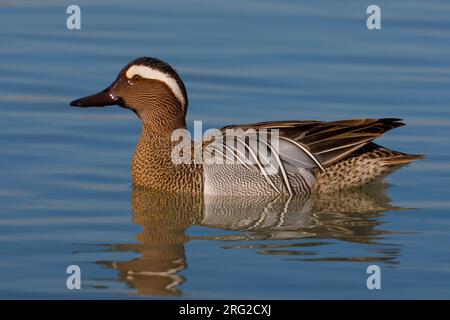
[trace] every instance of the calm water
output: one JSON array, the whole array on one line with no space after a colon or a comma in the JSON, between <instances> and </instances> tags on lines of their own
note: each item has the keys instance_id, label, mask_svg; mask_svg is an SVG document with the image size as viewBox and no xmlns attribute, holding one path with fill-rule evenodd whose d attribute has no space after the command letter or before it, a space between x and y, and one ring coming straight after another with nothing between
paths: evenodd
<instances>
[{"instance_id":1,"label":"calm water","mask_svg":"<svg viewBox=\"0 0 450 320\"><path fill-rule=\"evenodd\" d=\"M77 1L82 11L82 31L68 31L65 26L67 1L14 1L2 0L0 4L0 298L131 298L141 297L228 298L450 298L450 26L448 1L375 1L382 9L382 31L368 31L365 25L367 4L360 1L281 2L277 1L125 1ZM205 127L220 127L228 124L281 119L337 119L363 117L401 117L409 124L386 135L379 142L392 148L429 157L392 175L387 182L367 189L319 197L210 199L166 195L132 188L130 181L130 159L141 127L133 113L116 107L84 110L68 107L70 100L97 91L110 84L123 65L140 55L156 56L168 61L180 71L190 94L189 122L203 119ZM382 269L382 290L369 291L366 287L366 268L375 263ZM82 291L66 290L67 265L78 264L82 271Z\"/></svg>"}]
</instances>

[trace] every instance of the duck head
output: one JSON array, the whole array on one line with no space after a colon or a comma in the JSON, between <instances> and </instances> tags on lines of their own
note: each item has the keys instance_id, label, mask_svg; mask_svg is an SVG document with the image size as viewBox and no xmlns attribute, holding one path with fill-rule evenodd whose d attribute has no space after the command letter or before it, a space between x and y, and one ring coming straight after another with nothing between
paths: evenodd
<instances>
[{"instance_id":1,"label":"duck head","mask_svg":"<svg viewBox=\"0 0 450 320\"><path fill-rule=\"evenodd\" d=\"M179 75L170 65L156 58L145 57L141 57L132 61L121 70L116 79L109 87L98 93L72 101L70 105L76 107L102 107L112 105L117 105L132 110L142 119L157 113L175 113L184 118L186 113L188 103L188 99L185 87Z\"/></svg>"}]
</instances>

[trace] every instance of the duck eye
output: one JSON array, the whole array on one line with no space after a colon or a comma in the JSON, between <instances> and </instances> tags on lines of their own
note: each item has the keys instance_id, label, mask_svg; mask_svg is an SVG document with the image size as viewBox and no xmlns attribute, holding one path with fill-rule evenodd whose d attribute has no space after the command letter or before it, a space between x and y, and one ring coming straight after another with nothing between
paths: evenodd
<instances>
[{"instance_id":1,"label":"duck eye","mask_svg":"<svg viewBox=\"0 0 450 320\"><path fill-rule=\"evenodd\" d=\"M137 81L143 78L139 75L137 74L136 74L134 75L133 75L132 79L133 81Z\"/></svg>"}]
</instances>

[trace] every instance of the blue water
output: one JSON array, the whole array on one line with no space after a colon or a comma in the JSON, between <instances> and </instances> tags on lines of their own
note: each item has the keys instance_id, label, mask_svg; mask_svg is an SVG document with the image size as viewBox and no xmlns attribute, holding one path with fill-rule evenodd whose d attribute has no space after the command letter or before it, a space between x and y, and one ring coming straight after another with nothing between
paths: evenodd
<instances>
[{"instance_id":1,"label":"blue water","mask_svg":"<svg viewBox=\"0 0 450 320\"><path fill-rule=\"evenodd\" d=\"M328 298L403 298L450 298L450 29L449 1L376 1L382 11L382 30L370 31L366 28L366 4L359 1L132 1L76 1L82 12L82 29L70 31L66 29L66 1L0 1L0 298L132 298L145 297L291 299ZM328 120L365 117L400 117L408 124L378 140L381 145L413 154L427 154L427 159L400 170L382 184L368 189L306 199L231 199L222 203L190 197L170 196L131 188L130 161L141 125L133 113L115 106L107 109L77 109L67 106L71 100L98 91L111 83L122 66L142 54L166 60L180 72L189 92L190 104L188 123L202 119L205 128L267 120L300 119ZM66 266L77 264L82 272L82 290L66 289ZM381 290L366 289L366 268L373 263L381 267Z\"/></svg>"}]
</instances>

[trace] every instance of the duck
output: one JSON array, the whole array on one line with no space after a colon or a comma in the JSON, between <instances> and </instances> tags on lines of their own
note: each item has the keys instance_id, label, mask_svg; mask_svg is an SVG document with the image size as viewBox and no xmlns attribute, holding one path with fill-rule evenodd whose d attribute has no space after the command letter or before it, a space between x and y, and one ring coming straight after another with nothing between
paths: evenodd
<instances>
[{"instance_id":1,"label":"duck","mask_svg":"<svg viewBox=\"0 0 450 320\"><path fill-rule=\"evenodd\" d=\"M71 101L70 106L84 108L116 105L133 111L142 123L141 133L132 158L131 177L134 186L169 192L199 194L215 196L241 196L286 195L335 192L341 190L361 187L378 182L393 172L417 160L424 159L423 155L408 154L383 147L372 141L389 131L404 125L403 120L396 118L369 118L331 121L303 120L270 121L247 124L228 125L195 143L190 137L180 135L174 138L174 132L187 132L186 117L189 102L186 88L180 76L173 67L160 59L149 57L138 57L123 67L112 84L98 93ZM200 155L207 154L203 159Z\"/></svg>"}]
</instances>

